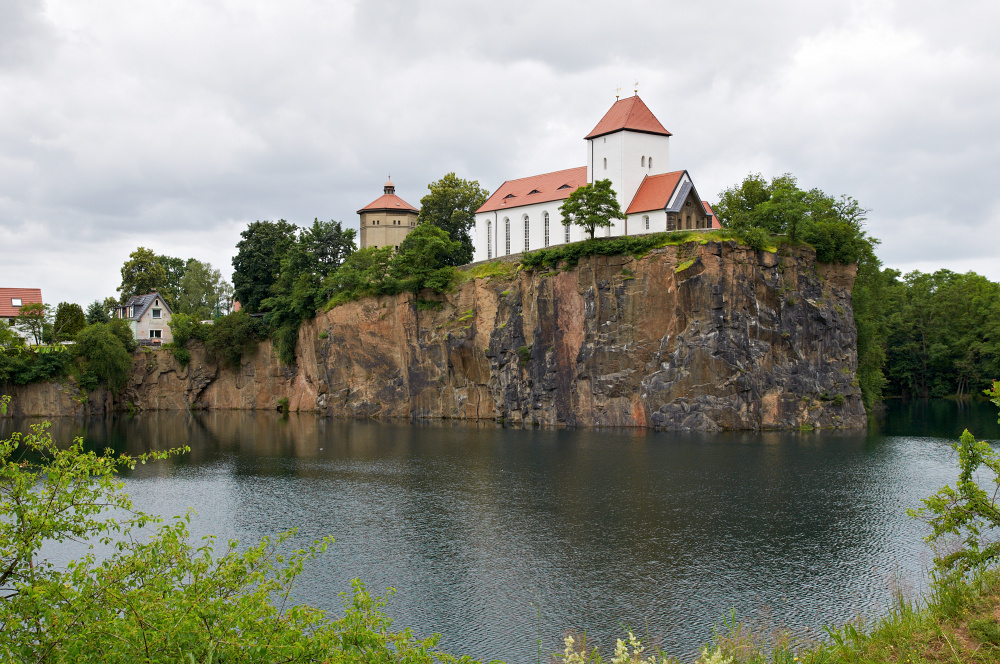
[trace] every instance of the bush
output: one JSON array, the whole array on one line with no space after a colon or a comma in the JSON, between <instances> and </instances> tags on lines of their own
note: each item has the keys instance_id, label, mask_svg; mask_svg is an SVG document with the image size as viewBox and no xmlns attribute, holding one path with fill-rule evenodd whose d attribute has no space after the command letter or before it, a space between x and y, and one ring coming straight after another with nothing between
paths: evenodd
<instances>
[{"instance_id":1,"label":"bush","mask_svg":"<svg viewBox=\"0 0 1000 664\"><path fill-rule=\"evenodd\" d=\"M42 353L26 349L0 349L0 383L25 384L53 380L68 374L72 365L70 353L63 350Z\"/></svg>"},{"instance_id":2,"label":"bush","mask_svg":"<svg viewBox=\"0 0 1000 664\"><path fill-rule=\"evenodd\" d=\"M89 370L101 381L107 384L112 391L117 392L124 388L132 371L133 361L130 353L121 341L120 333L121 327L112 322L105 324L95 324L87 327L78 334L74 352L86 361L85 371ZM129 330L129 338L134 343Z\"/></svg>"},{"instance_id":3,"label":"bush","mask_svg":"<svg viewBox=\"0 0 1000 664\"><path fill-rule=\"evenodd\" d=\"M210 354L227 366L236 368L240 365L242 354L253 349L267 334L266 327L263 322L250 316L244 311L239 311L216 319L209 331L205 343Z\"/></svg>"},{"instance_id":4,"label":"bush","mask_svg":"<svg viewBox=\"0 0 1000 664\"><path fill-rule=\"evenodd\" d=\"M137 343L133 332L128 322L123 319L113 318L106 324L108 328L119 340L127 352L131 353L135 351L137 347Z\"/></svg>"},{"instance_id":5,"label":"bush","mask_svg":"<svg viewBox=\"0 0 1000 664\"><path fill-rule=\"evenodd\" d=\"M758 227L744 229L738 232L738 238L745 244L756 251L763 251L772 245L772 239L766 230Z\"/></svg>"},{"instance_id":6,"label":"bush","mask_svg":"<svg viewBox=\"0 0 1000 664\"><path fill-rule=\"evenodd\" d=\"M575 266L581 257L597 255L622 255L629 254L639 257L653 249L682 243L692 238L693 233L686 231L674 231L676 232L661 233L637 236L627 236L609 239L597 238L527 253L521 259L521 265L528 269L542 266L553 267L564 261L568 267Z\"/></svg>"},{"instance_id":7,"label":"bush","mask_svg":"<svg viewBox=\"0 0 1000 664\"><path fill-rule=\"evenodd\" d=\"M180 347L184 347L191 338L201 338L204 334L201 329L204 327L194 316L179 313L172 315L171 319L168 323L172 333L173 343Z\"/></svg>"}]
</instances>

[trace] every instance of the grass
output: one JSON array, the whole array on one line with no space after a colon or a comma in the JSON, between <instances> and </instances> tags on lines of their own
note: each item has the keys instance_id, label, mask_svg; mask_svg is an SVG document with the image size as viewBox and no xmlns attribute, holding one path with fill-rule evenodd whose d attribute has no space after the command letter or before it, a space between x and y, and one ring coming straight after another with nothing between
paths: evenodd
<instances>
[{"instance_id":1,"label":"grass","mask_svg":"<svg viewBox=\"0 0 1000 664\"><path fill-rule=\"evenodd\" d=\"M520 268L519 264L511 262L507 262L496 260L475 265L467 269L460 269L456 276L456 285L460 285L465 282L479 278L483 278L488 280L499 279L505 280L513 278Z\"/></svg>"},{"instance_id":2,"label":"grass","mask_svg":"<svg viewBox=\"0 0 1000 664\"><path fill-rule=\"evenodd\" d=\"M942 588L937 586L925 603L908 600L901 592L894 593L894 600L886 615L869 623L859 619L838 628L827 628L819 639L799 639L784 630L755 628L738 620L734 611L716 626L714 637L695 661L700 664L983 664L1000 662L1000 570L993 569L964 586ZM567 651L553 660L583 664L599 664L603 661L611 662L611 653L597 653L576 633L566 643ZM659 664L680 664L682 660L667 656L653 648L646 648L641 661ZM643 647L630 635L625 648L634 652L636 645Z\"/></svg>"}]
</instances>

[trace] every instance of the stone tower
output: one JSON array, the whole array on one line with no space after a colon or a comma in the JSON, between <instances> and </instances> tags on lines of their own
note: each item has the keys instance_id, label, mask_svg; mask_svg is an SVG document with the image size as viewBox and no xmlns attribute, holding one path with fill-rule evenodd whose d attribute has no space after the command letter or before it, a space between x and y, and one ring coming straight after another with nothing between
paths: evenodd
<instances>
[{"instance_id":1,"label":"stone tower","mask_svg":"<svg viewBox=\"0 0 1000 664\"><path fill-rule=\"evenodd\" d=\"M395 195L395 184L389 179L384 186L384 194L373 202L359 210L360 220L360 247L392 247L397 250L403 239L416 225L419 210Z\"/></svg>"}]
</instances>

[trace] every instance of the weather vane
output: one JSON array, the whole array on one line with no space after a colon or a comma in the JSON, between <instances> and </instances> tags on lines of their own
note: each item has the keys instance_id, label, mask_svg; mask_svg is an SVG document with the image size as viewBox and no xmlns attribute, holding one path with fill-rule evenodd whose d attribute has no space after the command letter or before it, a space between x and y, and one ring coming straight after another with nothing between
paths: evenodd
<instances>
[{"instance_id":1,"label":"weather vane","mask_svg":"<svg viewBox=\"0 0 1000 664\"><path fill-rule=\"evenodd\" d=\"M620 99L621 86L618 86L616 90L616 101Z\"/></svg>"},{"instance_id":2,"label":"weather vane","mask_svg":"<svg viewBox=\"0 0 1000 664\"><path fill-rule=\"evenodd\" d=\"M639 82L636 80L634 84L634 93L637 95L638 88Z\"/></svg>"}]
</instances>

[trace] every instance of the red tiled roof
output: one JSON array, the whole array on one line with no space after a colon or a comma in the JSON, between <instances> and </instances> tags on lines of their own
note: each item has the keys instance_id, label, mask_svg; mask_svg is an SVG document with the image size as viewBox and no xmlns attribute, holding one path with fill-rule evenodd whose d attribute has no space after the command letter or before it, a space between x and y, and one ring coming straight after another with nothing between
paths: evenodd
<instances>
[{"instance_id":1,"label":"red tiled roof","mask_svg":"<svg viewBox=\"0 0 1000 664\"><path fill-rule=\"evenodd\" d=\"M628 208L626 214L657 210L662 210L666 208L685 171L684 170L664 174L649 176L645 176L639 187Z\"/></svg>"},{"instance_id":2,"label":"red tiled roof","mask_svg":"<svg viewBox=\"0 0 1000 664\"><path fill-rule=\"evenodd\" d=\"M19 314L19 307L12 306L12 298L20 298L22 301L22 305L37 303L43 303L41 290L36 288L0 288L0 318L17 317Z\"/></svg>"},{"instance_id":3,"label":"red tiled roof","mask_svg":"<svg viewBox=\"0 0 1000 664\"><path fill-rule=\"evenodd\" d=\"M666 130L637 95L630 98L622 99L616 102L609 110L597 125L584 139L590 139L621 130L625 130L669 136L673 134Z\"/></svg>"},{"instance_id":4,"label":"red tiled roof","mask_svg":"<svg viewBox=\"0 0 1000 664\"><path fill-rule=\"evenodd\" d=\"M587 184L587 167L583 166L504 182L476 212L485 212L565 199L578 188ZM538 193L530 193L534 190Z\"/></svg>"},{"instance_id":5,"label":"red tiled roof","mask_svg":"<svg viewBox=\"0 0 1000 664\"><path fill-rule=\"evenodd\" d=\"M712 224L711 228L721 228L721 223L708 202L709 201L702 201L703 207L708 214L712 216Z\"/></svg>"},{"instance_id":6,"label":"red tiled roof","mask_svg":"<svg viewBox=\"0 0 1000 664\"><path fill-rule=\"evenodd\" d=\"M386 210L391 211L406 211L419 212L419 210L394 194L385 194L371 203L357 211L357 213Z\"/></svg>"}]
</instances>

